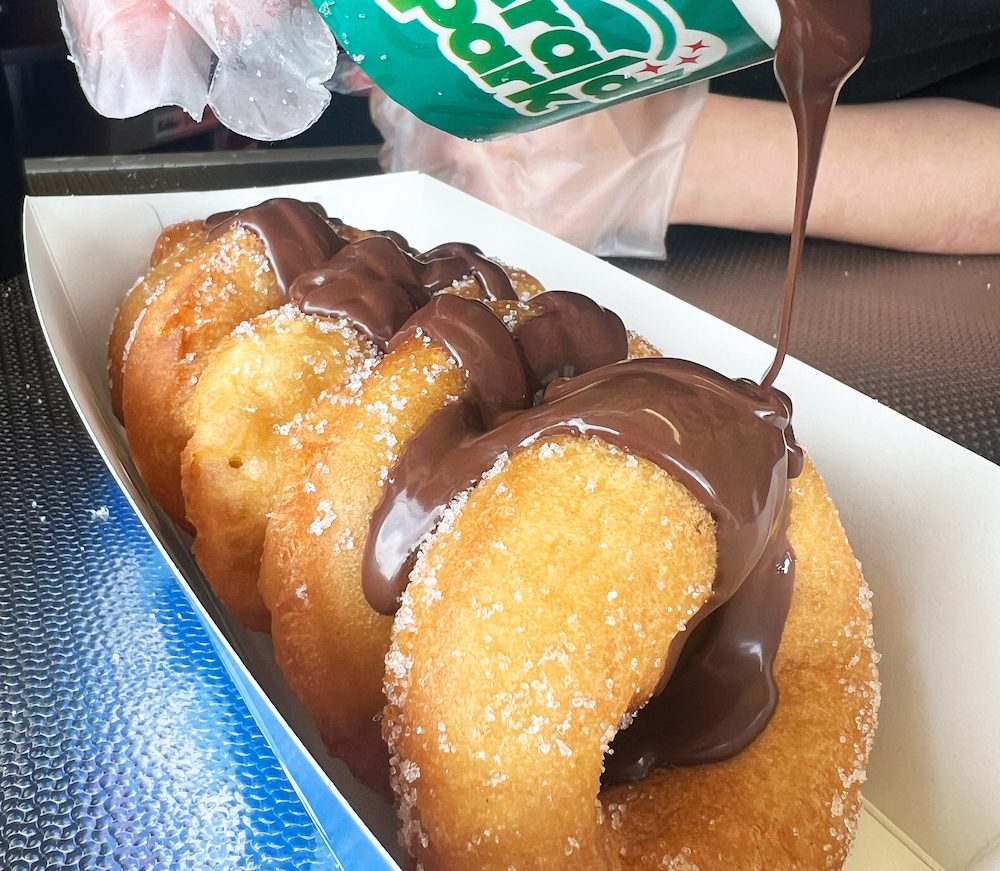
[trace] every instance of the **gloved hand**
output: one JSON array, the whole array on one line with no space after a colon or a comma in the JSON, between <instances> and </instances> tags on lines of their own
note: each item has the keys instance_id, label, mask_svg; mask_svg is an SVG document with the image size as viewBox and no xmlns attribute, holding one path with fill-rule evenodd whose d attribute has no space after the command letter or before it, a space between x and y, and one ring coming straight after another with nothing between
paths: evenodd
<instances>
[{"instance_id":1,"label":"gloved hand","mask_svg":"<svg viewBox=\"0 0 1000 871\"><path fill-rule=\"evenodd\" d=\"M207 104L223 124L240 134L265 141L292 137L314 123L329 103L330 96L323 84L332 76L338 52L333 35L308 0L59 0L63 30L84 91L96 110L107 117L128 118L161 105L177 105L199 120Z\"/></svg>"},{"instance_id":2,"label":"gloved hand","mask_svg":"<svg viewBox=\"0 0 1000 871\"><path fill-rule=\"evenodd\" d=\"M486 143L468 142L430 127L376 89L371 96L372 117L386 142L380 158L385 171L421 170L596 255L663 258L669 214L687 148L707 92L707 83L699 83L622 103L541 129Z\"/></svg>"}]
</instances>

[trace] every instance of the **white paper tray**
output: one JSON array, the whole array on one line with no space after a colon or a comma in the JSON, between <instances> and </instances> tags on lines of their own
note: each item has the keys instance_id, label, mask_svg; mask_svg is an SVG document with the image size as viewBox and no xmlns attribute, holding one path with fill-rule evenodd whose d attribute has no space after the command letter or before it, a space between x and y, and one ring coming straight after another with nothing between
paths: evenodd
<instances>
[{"instance_id":1,"label":"white paper tray","mask_svg":"<svg viewBox=\"0 0 1000 871\"><path fill-rule=\"evenodd\" d=\"M788 360L778 383L794 400L796 433L823 473L875 595L876 643L883 655L881 723L865 792L868 803L849 871L974 867L979 871L995 867L987 854L1000 838L1000 673L993 665L1000 606L1000 468L797 361ZM225 663L332 848L347 869L393 868L391 860L355 816L355 811L392 851L394 845L392 812L326 758L312 726L275 669L268 641L235 625L214 603L176 530L151 505L129 459L124 435L111 413L106 370L106 345L113 316L126 290L143 271L154 240L164 225L281 195L321 202L332 214L358 226L397 229L421 249L458 238L532 272L548 287L587 292L670 354L702 362L730 376L760 376L774 353L766 345L613 267L424 176L407 174L272 188L130 196L27 198L25 210L25 239L29 274L43 328L71 397L106 462L188 591Z\"/></svg>"}]
</instances>

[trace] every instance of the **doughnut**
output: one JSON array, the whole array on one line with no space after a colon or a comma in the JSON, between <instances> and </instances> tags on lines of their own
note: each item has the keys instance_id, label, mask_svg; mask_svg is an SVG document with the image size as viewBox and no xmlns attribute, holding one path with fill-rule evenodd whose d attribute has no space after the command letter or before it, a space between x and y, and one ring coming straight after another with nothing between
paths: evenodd
<instances>
[{"instance_id":1,"label":"doughnut","mask_svg":"<svg viewBox=\"0 0 1000 871\"><path fill-rule=\"evenodd\" d=\"M443 349L413 338L385 357L355 393L343 393L321 401L313 415L330 421L321 433L302 432L297 469L288 473L285 489L267 524L259 580L260 594L271 614L271 629L276 661L315 722L331 755L344 759L357 778L383 794L388 789L388 756L375 716L383 709L382 680L392 618L376 613L365 599L360 586L360 564L368 520L382 492L383 480L407 438L463 386L462 372Z\"/></svg>"},{"instance_id":2,"label":"doughnut","mask_svg":"<svg viewBox=\"0 0 1000 871\"><path fill-rule=\"evenodd\" d=\"M202 241L204 237L204 221L186 221L169 226L162 231L156 241L150 257L150 268L155 267L172 253L183 247Z\"/></svg>"},{"instance_id":3,"label":"doughnut","mask_svg":"<svg viewBox=\"0 0 1000 871\"><path fill-rule=\"evenodd\" d=\"M194 255L196 247L204 240L200 222L186 222L165 229L157 239L150 260L150 271L137 281L126 297L116 315L109 343L108 363L112 405L113 412L119 421L124 423L122 407L122 387L123 371L134 336L134 328L150 301L161 293L168 278L179 269Z\"/></svg>"},{"instance_id":4,"label":"doughnut","mask_svg":"<svg viewBox=\"0 0 1000 871\"><path fill-rule=\"evenodd\" d=\"M393 757L393 784L400 799L403 841L423 868L575 868L774 869L842 867L853 831L878 698L867 591L822 483L810 464L795 483L789 536L798 561L794 598L775 669L782 700L763 735L734 758L709 765L656 770L637 783L600 790L604 755L614 734L648 699L663 667L660 658L685 617L702 604L714 567L714 526L674 481L646 460L635 462L596 440L566 439L542 443L517 454L476 489L434 536L410 578L387 659L385 731Z\"/></svg>"},{"instance_id":5,"label":"doughnut","mask_svg":"<svg viewBox=\"0 0 1000 871\"><path fill-rule=\"evenodd\" d=\"M142 478L154 498L174 521L185 524L184 504L180 484L180 456L190 435L184 409L201 372L203 355L238 324L279 304L283 301L259 238L239 227L202 246L164 281L158 293L148 302L132 331L132 340L122 378L122 412L131 453Z\"/></svg>"},{"instance_id":6,"label":"doughnut","mask_svg":"<svg viewBox=\"0 0 1000 871\"><path fill-rule=\"evenodd\" d=\"M359 377L379 359L375 347L342 321L303 314L298 308L288 305L248 320L204 354L203 369L186 408L186 428L192 433L182 454L181 474L186 516L196 532L192 552L218 598L244 626L264 632L270 628L270 614L256 589L267 516L283 486L285 466L297 462L296 435L312 402L325 391L336 390L352 377Z\"/></svg>"}]
</instances>

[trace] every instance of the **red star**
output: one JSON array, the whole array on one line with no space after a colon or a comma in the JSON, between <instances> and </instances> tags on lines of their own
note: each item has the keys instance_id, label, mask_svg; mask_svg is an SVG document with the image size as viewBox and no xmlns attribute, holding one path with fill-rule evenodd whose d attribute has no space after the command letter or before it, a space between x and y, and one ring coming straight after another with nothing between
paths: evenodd
<instances>
[{"instance_id":1,"label":"red star","mask_svg":"<svg viewBox=\"0 0 1000 871\"><path fill-rule=\"evenodd\" d=\"M642 73L657 73L661 70L664 65L660 64L653 64L647 62L644 66L640 71Z\"/></svg>"},{"instance_id":2,"label":"red star","mask_svg":"<svg viewBox=\"0 0 1000 871\"><path fill-rule=\"evenodd\" d=\"M681 56L678 61L678 65L689 64L697 64L699 58L696 56L687 57Z\"/></svg>"},{"instance_id":3,"label":"red star","mask_svg":"<svg viewBox=\"0 0 1000 871\"><path fill-rule=\"evenodd\" d=\"M699 39L699 41L694 44L684 46L695 52L699 51L708 47L703 41Z\"/></svg>"}]
</instances>

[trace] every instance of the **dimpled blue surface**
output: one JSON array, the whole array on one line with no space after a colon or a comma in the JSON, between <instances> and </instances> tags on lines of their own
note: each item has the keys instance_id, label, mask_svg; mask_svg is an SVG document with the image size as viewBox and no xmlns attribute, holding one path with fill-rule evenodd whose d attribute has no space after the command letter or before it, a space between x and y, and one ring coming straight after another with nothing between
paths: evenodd
<instances>
[{"instance_id":1,"label":"dimpled blue surface","mask_svg":"<svg viewBox=\"0 0 1000 871\"><path fill-rule=\"evenodd\" d=\"M303 869L340 867L322 840L230 680L192 608L110 477L79 423L45 350L23 280L0 284L0 776L0 868L164 868Z\"/></svg>"}]
</instances>

